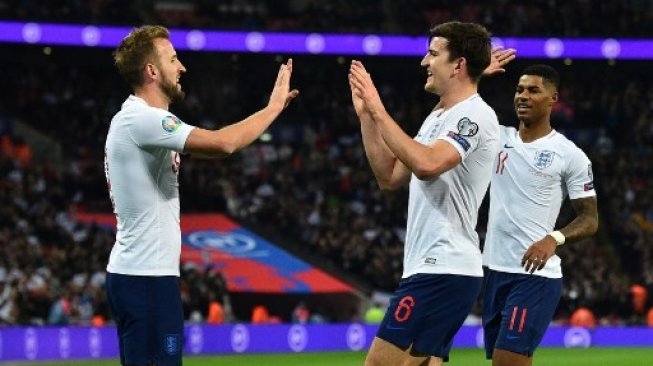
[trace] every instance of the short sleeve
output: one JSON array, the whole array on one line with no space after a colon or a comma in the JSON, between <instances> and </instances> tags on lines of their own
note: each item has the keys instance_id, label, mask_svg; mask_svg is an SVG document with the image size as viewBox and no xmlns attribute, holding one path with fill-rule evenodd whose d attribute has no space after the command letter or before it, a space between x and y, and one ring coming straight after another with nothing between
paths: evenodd
<instances>
[{"instance_id":1,"label":"short sleeve","mask_svg":"<svg viewBox=\"0 0 653 366\"><path fill-rule=\"evenodd\" d=\"M474 117L460 114L452 114L446 118L445 122L440 134L437 139L448 141L450 143L456 148L463 161L478 146L481 140L483 124L479 124Z\"/></svg>"},{"instance_id":2,"label":"short sleeve","mask_svg":"<svg viewBox=\"0 0 653 366\"><path fill-rule=\"evenodd\" d=\"M594 189L592 166L591 162L584 152L578 148L575 148L572 153L565 169L565 178L567 190L569 194L570 199L575 199L589 197L597 195Z\"/></svg>"},{"instance_id":3,"label":"short sleeve","mask_svg":"<svg viewBox=\"0 0 653 366\"><path fill-rule=\"evenodd\" d=\"M182 152L187 138L190 132L194 127L183 122L173 114L166 111L153 109L147 109L130 127L130 133L132 138L137 145L144 148L164 148Z\"/></svg>"}]
</instances>

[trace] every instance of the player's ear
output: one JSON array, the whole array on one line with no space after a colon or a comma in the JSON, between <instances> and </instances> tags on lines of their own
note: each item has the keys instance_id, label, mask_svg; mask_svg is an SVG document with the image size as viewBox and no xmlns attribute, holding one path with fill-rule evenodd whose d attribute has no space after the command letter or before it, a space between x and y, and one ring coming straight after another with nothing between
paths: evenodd
<instances>
[{"instance_id":1,"label":"player's ear","mask_svg":"<svg viewBox=\"0 0 653 366\"><path fill-rule=\"evenodd\" d=\"M145 70L147 77L151 79L156 78L158 74L158 70L156 66L155 65L151 63L147 63L145 66Z\"/></svg>"},{"instance_id":2,"label":"player's ear","mask_svg":"<svg viewBox=\"0 0 653 366\"><path fill-rule=\"evenodd\" d=\"M454 64L453 74L456 75L462 73L464 69L465 66L466 68L466 60L464 57L460 57Z\"/></svg>"},{"instance_id":3,"label":"player's ear","mask_svg":"<svg viewBox=\"0 0 653 366\"><path fill-rule=\"evenodd\" d=\"M559 96L558 92L556 91L554 91L551 97L551 99L552 103L550 104L554 104L558 102Z\"/></svg>"}]
</instances>

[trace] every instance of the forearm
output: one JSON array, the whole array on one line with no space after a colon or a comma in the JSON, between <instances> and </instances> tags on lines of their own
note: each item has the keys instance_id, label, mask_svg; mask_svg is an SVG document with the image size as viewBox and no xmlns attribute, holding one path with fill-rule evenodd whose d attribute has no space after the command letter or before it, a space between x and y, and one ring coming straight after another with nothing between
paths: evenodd
<instances>
[{"instance_id":1,"label":"forearm","mask_svg":"<svg viewBox=\"0 0 653 366\"><path fill-rule=\"evenodd\" d=\"M386 145L380 133L374 124L374 121L368 116L360 117L361 127L361 131L365 153L370 164L372 170L380 187L384 188L392 185L392 176L397 159Z\"/></svg>"},{"instance_id":2,"label":"forearm","mask_svg":"<svg viewBox=\"0 0 653 366\"><path fill-rule=\"evenodd\" d=\"M579 216L566 226L559 230L565 237L565 243L569 243L579 241L588 238L592 236L596 233L598 226L598 222L597 218L590 217L586 216Z\"/></svg>"},{"instance_id":3,"label":"forearm","mask_svg":"<svg viewBox=\"0 0 653 366\"><path fill-rule=\"evenodd\" d=\"M587 197L589 198L576 199L571 201L573 206L577 213L577 217L573 221L563 228L559 230L565 237L565 243L578 241L589 237L595 234L598 228L598 214L596 197Z\"/></svg>"},{"instance_id":4,"label":"forearm","mask_svg":"<svg viewBox=\"0 0 653 366\"><path fill-rule=\"evenodd\" d=\"M250 144L263 133L280 113L282 109L268 106L243 120L215 131L208 130L197 127L192 129L186 140L184 147L184 152L198 157L209 158L220 158L225 157L237 151Z\"/></svg>"},{"instance_id":5,"label":"forearm","mask_svg":"<svg viewBox=\"0 0 653 366\"><path fill-rule=\"evenodd\" d=\"M431 155L431 148L416 141L406 134L386 112L375 117L375 122L386 145L393 155L410 171L420 176L422 172L434 170L431 166L434 162L429 159Z\"/></svg>"},{"instance_id":6,"label":"forearm","mask_svg":"<svg viewBox=\"0 0 653 366\"><path fill-rule=\"evenodd\" d=\"M241 121L225 127L215 132L219 139L224 142L227 153L232 153L241 149L247 146L257 139L271 124L279 115L283 109L268 106L263 109L253 114Z\"/></svg>"}]
</instances>

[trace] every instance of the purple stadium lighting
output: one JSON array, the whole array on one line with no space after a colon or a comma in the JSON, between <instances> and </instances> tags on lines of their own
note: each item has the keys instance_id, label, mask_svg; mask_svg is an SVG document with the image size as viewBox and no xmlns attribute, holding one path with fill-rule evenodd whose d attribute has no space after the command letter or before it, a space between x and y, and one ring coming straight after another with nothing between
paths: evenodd
<instances>
[{"instance_id":1,"label":"purple stadium lighting","mask_svg":"<svg viewBox=\"0 0 653 366\"><path fill-rule=\"evenodd\" d=\"M377 331L377 326L353 323L345 324L301 325L297 324L259 325L232 324L219 326L203 325L186 325L185 332L184 354L188 355L215 354L314 352L335 351L356 351L368 349ZM98 327L8 327L0 328L0 362L83 359L116 358L119 353L115 326ZM642 327L601 327L594 329L559 327L552 326L547 331L542 342L543 347L570 348L611 347L653 347L653 329ZM463 326L454 339L454 348L483 348L483 329L477 326Z\"/></svg>"},{"instance_id":2,"label":"purple stadium lighting","mask_svg":"<svg viewBox=\"0 0 653 366\"><path fill-rule=\"evenodd\" d=\"M382 56L421 56L425 51L428 38L390 35L273 33L171 29L171 38L177 49L204 52L274 53L291 54ZM527 38L507 37L509 38L493 38L493 44L517 49L520 58L552 58L647 60L653 59L653 39L627 39ZM65 24L9 22L0 22L0 43L17 43L54 46L59 45L89 47L116 47L120 41L129 31L130 27L121 27Z\"/></svg>"}]
</instances>

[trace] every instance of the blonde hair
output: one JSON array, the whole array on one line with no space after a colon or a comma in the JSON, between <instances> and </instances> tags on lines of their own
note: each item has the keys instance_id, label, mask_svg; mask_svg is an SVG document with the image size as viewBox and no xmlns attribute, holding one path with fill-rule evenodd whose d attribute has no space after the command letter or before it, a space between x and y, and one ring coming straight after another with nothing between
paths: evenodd
<instances>
[{"instance_id":1,"label":"blonde hair","mask_svg":"<svg viewBox=\"0 0 653 366\"><path fill-rule=\"evenodd\" d=\"M155 63L158 62L156 56L156 50L154 44L154 40L160 38L169 39L169 33L168 29L162 26L152 25L147 25L134 29L123 39L118 47L113 54L115 64L120 74L127 83L133 88L137 87L143 84L144 80L143 68L148 61Z\"/></svg>"}]
</instances>

